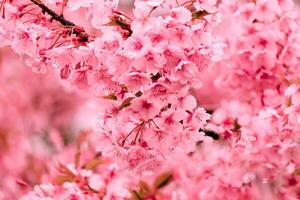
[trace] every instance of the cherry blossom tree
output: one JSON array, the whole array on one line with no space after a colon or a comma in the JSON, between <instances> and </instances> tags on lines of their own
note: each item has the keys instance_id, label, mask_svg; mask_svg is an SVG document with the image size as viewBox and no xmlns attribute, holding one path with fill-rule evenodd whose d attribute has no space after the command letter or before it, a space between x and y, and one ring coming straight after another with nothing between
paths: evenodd
<instances>
[{"instance_id":1,"label":"cherry blossom tree","mask_svg":"<svg viewBox=\"0 0 300 200\"><path fill-rule=\"evenodd\" d=\"M129 8L117 0L1 0L0 35L3 59L0 70L1 88L5 93L0 99L1 105L0 121L5 125L0 127L0 150L2 172L10 175L0 182L0 198L29 200L48 199L154 200L227 199L278 199L295 200L300 198L300 137L299 102L300 20L298 7L290 0L136 0Z\"/></svg>"}]
</instances>

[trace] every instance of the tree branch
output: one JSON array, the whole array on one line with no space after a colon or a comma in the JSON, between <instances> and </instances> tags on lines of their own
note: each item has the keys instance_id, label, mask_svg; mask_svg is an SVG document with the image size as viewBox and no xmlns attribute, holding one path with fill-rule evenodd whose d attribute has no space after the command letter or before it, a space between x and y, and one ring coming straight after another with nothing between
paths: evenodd
<instances>
[{"instance_id":1,"label":"tree branch","mask_svg":"<svg viewBox=\"0 0 300 200\"><path fill-rule=\"evenodd\" d=\"M51 16L53 20L57 21L63 25L66 26L75 28L72 30L72 33L79 37L81 42L87 42L89 37L89 35L85 32L83 28L81 30L81 27L77 28L79 26L76 26L73 22L69 21L66 19L61 15L59 15L55 12L49 8L39 0L29 0L33 3L42 9L42 11L44 14L46 13Z\"/></svg>"}]
</instances>

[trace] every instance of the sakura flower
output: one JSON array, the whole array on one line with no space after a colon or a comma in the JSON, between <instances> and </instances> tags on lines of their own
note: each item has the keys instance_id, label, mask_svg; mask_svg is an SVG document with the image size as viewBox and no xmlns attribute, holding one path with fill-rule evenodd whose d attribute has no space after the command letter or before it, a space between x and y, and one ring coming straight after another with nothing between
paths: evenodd
<instances>
[{"instance_id":1,"label":"sakura flower","mask_svg":"<svg viewBox=\"0 0 300 200\"><path fill-rule=\"evenodd\" d=\"M125 43L125 47L124 51L126 51L126 54L131 58L140 58L146 54L151 46L151 42L150 39L146 37L144 38L143 39L137 36L132 36L134 37L130 37Z\"/></svg>"},{"instance_id":2,"label":"sakura flower","mask_svg":"<svg viewBox=\"0 0 300 200\"><path fill-rule=\"evenodd\" d=\"M204 10L210 13L212 13L216 11L216 7L215 7L217 3L217 1L215 0L210 0L206 1L200 0L196 0L198 1L195 1L194 5L197 11L198 10L202 10L200 11Z\"/></svg>"},{"instance_id":3,"label":"sakura flower","mask_svg":"<svg viewBox=\"0 0 300 200\"><path fill-rule=\"evenodd\" d=\"M173 77L172 78L176 80L180 80L181 83L184 84L190 83L192 86L193 87L198 88L200 83L195 80L195 82L192 77L196 76L198 74L199 70L195 64L191 62L187 61L181 61L175 68L174 70L175 72Z\"/></svg>"},{"instance_id":4,"label":"sakura flower","mask_svg":"<svg viewBox=\"0 0 300 200\"><path fill-rule=\"evenodd\" d=\"M143 0L145 3L149 5L154 7L157 6L161 5L164 1L165 0Z\"/></svg>"},{"instance_id":5,"label":"sakura flower","mask_svg":"<svg viewBox=\"0 0 300 200\"><path fill-rule=\"evenodd\" d=\"M138 92L138 90L144 88L142 87L146 87L150 82L150 78L147 75L147 74L135 72L132 72L125 75L125 74L121 77L120 78L121 82L124 84L132 91Z\"/></svg>"},{"instance_id":6,"label":"sakura flower","mask_svg":"<svg viewBox=\"0 0 300 200\"><path fill-rule=\"evenodd\" d=\"M134 111L139 113L140 118L144 121L147 121L154 118L158 113L159 115L160 109L157 107L151 101L150 103L147 99L140 97L142 98L136 98L132 100L131 107Z\"/></svg>"},{"instance_id":7,"label":"sakura flower","mask_svg":"<svg viewBox=\"0 0 300 200\"><path fill-rule=\"evenodd\" d=\"M16 26L18 34L13 38L11 45L12 45L15 50L16 48L17 53L24 54L26 52L22 53L21 53L21 49L28 48L28 50L26 53L28 56L32 55L36 48L36 44L38 35L37 33L39 32L34 32L34 30L33 29L33 34L30 30L31 28L35 28L33 27L27 27L19 23L18 22Z\"/></svg>"},{"instance_id":8,"label":"sakura flower","mask_svg":"<svg viewBox=\"0 0 300 200\"><path fill-rule=\"evenodd\" d=\"M91 18L92 16L91 23L94 28L99 28L103 25L110 22L110 18L112 17L113 13L113 8L114 10L117 6L119 2L118 0L110 1L105 0L101 0L101 2L97 1L93 1L93 5L90 12L91 12ZM88 2L84 3L86 4L77 5L77 7L83 5L87 5ZM90 3L92 3L91 1ZM73 8L74 10L74 7ZM75 8L76 10L76 7Z\"/></svg>"},{"instance_id":9,"label":"sakura flower","mask_svg":"<svg viewBox=\"0 0 300 200\"><path fill-rule=\"evenodd\" d=\"M45 60L41 59L37 59L29 58L30 59L26 60L26 63L30 66L31 66L33 71L37 73L40 73L45 74L47 71L47 63L46 65Z\"/></svg>"},{"instance_id":10,"label":"sakura flower","mask_svg":"<svg viewBox=\"0 0 300 200\"><path fill-rule=\"evenodd\" d=\"M82 7L88 8L89 7L93 5L94 1L94 0L81 1L69 0L67 2L67 4L68 8L72 11L77 10Z\"/></svg>"},{"instance_id":11,"label":"sakura flower","mask_svg":"<svg viewBox=\"0 0 300 200\"><path fill-rule=\"evenodd\" d=\"M89 177L89 183L88 183L91 188L96 191L99 191L105 187L105 183L103 179L100 175L91 175L93 176Z\"/></svg>"},{"instance_id":12,"label":"sakura flower","mask_svg":"<svg viewBox=\"0 0 300 200\"><path fill-rule=\"evenodd\" d=\"M190 95L188 96L183 98L179 100L180 102L180 104L182 109L191 111L192 110L195 108L196 108L197 104L195 97L194 97Z\"/></svg>"},{"instance_id":13,"label":"sakura flower","mask_svg":"<svg viewBox=\"0 0 300 200\"><path fill-rule=\"evenodd\" d=\"M290 0L279 0L279 2L278 2L280 7L284 8L282 9L289 11L287 10L292 10L294 6L294 1Z\"/></svg>"},{"instance_id":14,"label":"sakura flower","mask_svg":"<svg viewBox=\"0 0 300 200\"><path fill-rule=\"evenodd\" d=\"M256 18L259 20L266 21L270 21L274 20L277 14L279 14L280 9L278 4L277 1L275 2L270 3L269 1L261 0L257 2L258 9L255 13Z\"/></svg>"},{"instance_id":15,"label":"sakura flower","mask_svg":"<svg viewBox=\"0 0 300 200\"><path fill-rule=\"evenodd\" d=\"M175 8L171 9L171 13L170 15L171 19L178 22L183 24L188 22L191 21L192 18L191 13L189 10L184 7L177 7L179 8Z\"/></svg>"},{"instance_id":16,"label":"sakura flower","mask_svg":"<svg viewBox=\"0 0 300 200\"><path fill-rule=\"evenodd\" d=\"M139 19L143 20L147 19L148 16L151 11L152 7L152 6L144 2L140 1L135 1L134 6L135 8L133 9L133 13L136 18Z\"/></svg>"},{"instance_id":17,"label":"sakura flower","mask_svg":"<svg viewBox=\"0 0 300 200\"><path fill-rule=\"evenodd\" d=\"M171 110L169 110L163 113L162 112L162 117L158 119L155 120L158 125L158 127L162 127L159 129L165 129L163 128L167 126L167 131L175 132L182 129L180 123L180 121L186 118L188 114L185 111L181 110L177 111Z\"/></svg>"}]
</instances>

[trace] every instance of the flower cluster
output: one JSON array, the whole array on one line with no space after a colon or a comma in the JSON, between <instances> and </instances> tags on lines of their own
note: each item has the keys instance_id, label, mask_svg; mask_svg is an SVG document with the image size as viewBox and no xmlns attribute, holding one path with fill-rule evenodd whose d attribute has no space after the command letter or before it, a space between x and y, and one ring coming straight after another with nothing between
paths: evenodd
<instances>
[{"instance_id":1,"label":"flower cluster","mask_svg":"<svg viewBox=\"0 0 300 200\"><path fill-rule=\"evenodd\" d=\"M172 152L188 153L194 150L195 144L202 137L198 132L210 117L203 109L198 108L196 99L188 93L191 88L197 88L201 87L201 81L198 77L202 71L209 66L211 62L219 60L222 54L223 43L216 37L212 35L212 28L217 20L218 16L213 14L205 16L205 11L200 9L198 3L189 5L190 9L184 6L172 6L166 10L163 3L153 4L137 1L133 12L135 17L131 22L131 35L122 42L120 33L110 33L111 30L102 30L106 40L96 38L94 49L101 48L98 52L98 60L102 60L100 66L103 71L100 82L102 88L108 89L104 97L115 101L102 113L100 125L101 141L99 148L104 155L126 157L131 167L151 158L168 156ZM108 42L117 45L107 45ZM112 143L117 148L111 148ZM106 77L110 82L106 83Z\"/></svg>"},{"instance_id":2,"label":"flower cluster","mask_svg":"<svg viewBox=\"0 0 300 200\"><path fill-rule=\"evenodd\" d=\"M83 165L83 169L78 169L73 165L66 166L61 164L59 165L58 170L60 171L60 175L56 176L53 181L53 184L47 184L36 186L33 191L21 198L21 200L46 199L59 199L63 200L74 199L84 199L88 200L97 199L109 200L114 199L129 199L131 195L130 190L128 189L130 185L133 185L133 180L129 174L124 173L120 173L118 165L114 164L109 161L102 161L98 159L92 159Z\"/></svg>"},{"instance_id":3,"label":"flower cluster","mask_svg":"<svg viewBox=\"0 0 300 200\"><path fill-rule=\"evenodd\" d=\"M254 107L272 106L278 106L280 99L274 96L282 97L285 89L287 81L298 79L297 72L300 70L298 65L300 57L299 52L300 44L299 29L300 27L298 10L294 8L294 4L291 0L273 1L225 1L220 7L221 12L226 16L222 25L218 28L218 32L223 35L228 44L224 61L221 62L217 68L222 71L222 75L218 77L217 81L222 88L228 87L232 94L229 98L234 98L238 96L252 102ZM275 98L273 101L269 101L271 96Z\"/></svg>"},{"instance_id":4,"label":"flower cluster","mask_svg":"<svg viewBox=\"0 0 300 200\"><path fill-rule=\"evenodd\" d=\"M49 72L44 76L38 76L26 67L22 61L16 55L6 48L1 50L0 75L0 86L1 88L0 101L0 175L2 178L0 182L0 199L16 199L33 185L48 180L49 173L55 164L55 161L59 156L63 162L69 162L72 160L66 158L76 152L76 145L70 144L77 140L77 132L90 127L87 122L77 117L80 113L84 114L88 103L93 102L82 94L64 84L60 80L55 73ZM96 114L89 113L92 118L96 118ZM74 124L78 120L79 125Z\"/></svg>"},{"instance_id":5,"label":"flower cluster","mask_svg":"<svg viewBox=\"0 0 300 200\"><path fill-rule=\"evenodd\" d=\"M201 87L200 73L213 62L221 59L224 43L218 38L212 34L212 29L217 24L219 16L211 12L216 9L214 3L191 2L186 5L168 5L164 2L147 2L137 1L133 10L133 19L118 11L114 3L108 3L101 6L107 8L95 9L100 6L92 1L90 6L84 11L90 14L86 18L92 17L90 28L95 29L95 36L87 35L84 29L74 25L63 17L54 15L50 8L46 7L47 3L32 1L34 4L4 4L9 8L3 21L4 39L17 53L28 57L27 62L35 70L43 72L50 67L58 68L62 79L68 79L80 88L92 88L96 95L112 101L101 117L100 132L103 144L100 148L104 155L111 156L117 154L125 155L132 150L136 154L143 150L146 157L138 161L131 161L133 166L149 157L156 155L166 156L171 152L192 152L196 142L200 140L201 136L198 131L210 117L205 111L197 106L196 99L188 93L190 89ZM109 17L106 21L97 21L99 14ZM51 20L57 22L64 26L60 28L55 28ZM76 10L77 7L68 6L72 2L68 2L65 9ZM41 14L39 9L51 16L50 20ZM111 153L111 144L117 147ZM17 25L14 30L10 29L12 24ZM23 20L35 23L23 23ZM86 5L76 5L81 7ZM100 36L96 35L101 32Z\"/></svg>"}]
</instances>

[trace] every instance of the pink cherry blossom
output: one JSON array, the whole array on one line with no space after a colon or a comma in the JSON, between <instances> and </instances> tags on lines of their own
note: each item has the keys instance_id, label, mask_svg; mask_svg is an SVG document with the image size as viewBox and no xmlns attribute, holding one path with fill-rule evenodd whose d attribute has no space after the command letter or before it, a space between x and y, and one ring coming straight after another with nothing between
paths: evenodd
<instances>
[{"instance_id":1,"label":"pink cherry blossom","mask_svg":"<svg viewBox=\"0 0 300 200\"><path fill-rule=\"evenodd\" d=\"M90 200L94 199L113 200L163 200L268 199L299 200L300 174L299 138L300 124L300 66L300 18L298 5L291 0L243 0L173 0L137 0L133 2L113 0L89 0L85 1L63 0L3 0L0 4L0 89L0 199L20 199L24 200L55 199Z\"/></svg>"}]
</instances>

